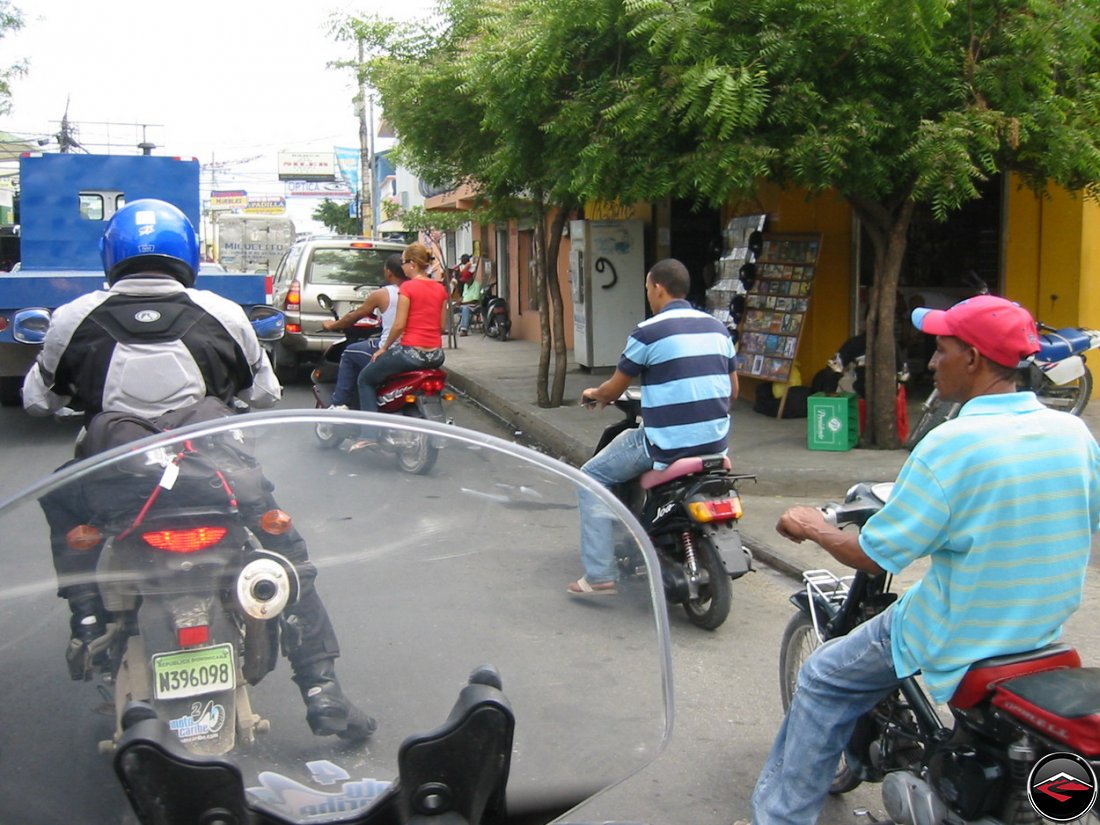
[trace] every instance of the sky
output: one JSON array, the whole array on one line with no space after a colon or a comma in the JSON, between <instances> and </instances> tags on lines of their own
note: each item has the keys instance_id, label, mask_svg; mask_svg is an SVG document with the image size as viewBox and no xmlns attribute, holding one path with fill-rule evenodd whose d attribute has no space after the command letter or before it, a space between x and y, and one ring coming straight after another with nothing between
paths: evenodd
<instances>
[{"instance_id":1,"label":"sky","mask_svg":"<svg viewBox=\"0 0 1100 825\"><path fill-rule=\"evenodd\" d=\"M351 71L326 67L326 62L354 57L354 44L336 42L326 30L332 13L372 14L403 20L427 19L433 0L311 0L286 4L271 0L193 0L187 3L167 3L160 0L13 0L24 14L25 28L0 40L0 65L27 60L27 73L12 82L11 112L0 118L0 129L22 137L45 137L58 132L66 109L77 138L90 152L134 153L133 147L143 140L157 144L154 154L197 158L203 166L203 197L214 189L245 189L250 196L283 195L284 187L277 179L278 152L322 151L359 145L359 126L352 100L356 92ZM298 229L316 230L307 215L320 201L297 197L286 199Z\"/></svg>"}]
</instances>

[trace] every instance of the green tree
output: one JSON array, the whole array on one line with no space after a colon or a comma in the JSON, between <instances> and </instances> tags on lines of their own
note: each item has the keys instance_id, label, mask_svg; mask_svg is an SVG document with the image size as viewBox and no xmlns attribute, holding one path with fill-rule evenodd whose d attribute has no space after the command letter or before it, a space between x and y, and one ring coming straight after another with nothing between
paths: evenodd
<instances>
[{"instance_id":1,"label":"green tree","mask_svg":"<svg viewBox=\"0 0 1100 825\"><path fill-rule=\"evenodd\" d=\"M894 306L900 268L915 207L926 203L939 220L978 194L977 184L998 172L1015 171L1038 192L1051 182L1095 195L1100 177L1100 4L1095 0L759 0L623 0L632 17L629 40L644 43L651 59L632 64L619 101L604 111L591 130L592 144L575 173L597 191L614 192L623 170L611 151L645 160L672 191L689 191L715 204L749 193L764 178L817 193L834 188L847 200L867 231L874 249L874 275L868 320L870 431L867 446L897 447L894 413Z\"/></svg>"},{"instance_id":2,"label":"green tree","mask_svg":"<svg viewBox=\"0 0 1100 825\"><path fill-rule=\"evenodd\" d=\"M26 61L19 60L7 67L0 69L0 114L7 114L11 108L11 81L16 77L25 73L27 66ZM23 12L9 0L0 0L0 41L8 35L21 29L24 24Z\"/></svg>"},{"instance_id":3,"label":"green tree","mask_svg":"<svg viewBox=\"0 0 1100 825\"><path fill-rule=\"evenodd\" d=\"M311 217L323 224L335 234L350 235L360 235L360 223L358 219L350 214L348 202L336 202L326 197L314 210Z\"/></svg>"},{"instance_id":4,"label":"green tree","mask_svg":"<svg viewBox=\"0 0 1100 825\"><path fill-rule=\"evenodd\" d=\"M388 22L356 20L357 36L369 39L374 56L365 67L369 81L378 90L387 119L400 138L399 156L424 179L434 184L469 184L475 190L484 221L526 216L534 227L534 271L540 311L540 355L536 387L538 404L548 407L562 404L567 363L564 309L556 270L564 224L583 201L572 170L588 143L587 128L614 93L603 78L621 62L625 50L616 25L624 20L620 0L544 2L540 0L488 3L477 0L450 0L442 5L441 25L432 31L404 28ZM550 377L551 350L554 356L554 375Z\"/></svg>"}]
</instances>

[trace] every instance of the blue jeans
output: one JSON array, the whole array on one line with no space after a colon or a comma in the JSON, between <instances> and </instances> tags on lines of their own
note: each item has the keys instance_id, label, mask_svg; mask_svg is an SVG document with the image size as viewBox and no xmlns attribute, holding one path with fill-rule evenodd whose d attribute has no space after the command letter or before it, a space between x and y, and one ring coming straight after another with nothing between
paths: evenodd
<instances>
[{"instance_id":1,"label":"blue jeans","mask_svg":"<svg viewBox=\"0 0 1100 825\"><path fill-rule=\"evenodd\" d=\"M444 361L443 349L426 350L394 344L359 372L357 383L359 396L359 410L369 412L378 412L377 386L390 376L407 371L438 368ZM377 438L377 433L374 427L362 427L362 438Z\"/></svg>"},{"instance_id":2,"label":"blue jeans","mask_svg":"<svg viewBox=\"0 0 1100 825\"><path fill-rule=\"evenodd\" d=\"M580 528L581 558L587 580L596 583L618 580L618 572L615 560L613 527L616 522L603 503L585 490L578 490L578 496L581 524ZM643 428L639 427L624 431L581 467L582 471L606 487L630 480L653 468L653 462L648 453Z\"/></svg>"},{"instance_id":3,"label":"blue jeans","mask_svg":"<svg viewBox=\"0 0 1100 825\"><path fill-rule=\"evenodd\" d=\"M334 405L351 405L358 375L363 368L371 363L372 356L382 341L379 335L363 341L359 341L348 345L343 351L339 365L336 383L330 403Z\"/></svg>"},{"instance_id":4,"label":"blue jeans","mask_svg":"<svg viewBox=\"0 0 1100 825\"><path fill-rule=\"evenodd\" d=\"M830 641L813 652L801 668L794 697L753 792L753 825L813 825L818 819L839 760L860 716L872 709L901 683L894 670L891 652L891 608L859 626L847 635Z\"/></svg>"},{"instance_id":5,"label":"blue jeans","mask_svg":"<svg viewBox=\"0 0 1100 825\"><path fill-rule=\"evenodd\" d=\"M459 329L462 331L468 331L472 321L473 314L478 308L478 304L464 304L460 306L460 318Z\"/></svg>"}]
</instances>

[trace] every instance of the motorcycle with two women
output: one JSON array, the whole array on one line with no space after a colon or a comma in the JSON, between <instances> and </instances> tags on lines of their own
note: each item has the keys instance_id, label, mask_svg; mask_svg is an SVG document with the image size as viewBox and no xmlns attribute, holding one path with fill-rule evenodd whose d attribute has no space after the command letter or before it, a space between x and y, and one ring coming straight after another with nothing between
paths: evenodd
<instances>
[{"instance_id":1,"label":"motorcycle with two women","mask_svg":"<svg viewBox=\"0 0 1100 825\"><path fill-rule=\"evenodd\" d=\"M1016 825L1046 821L1100 821L1095 805L1100 767L1100 669L1082 666L1078 652L1068 644L1056 643L1040 649L974 662L948 704L950 720L943 719L915 676L905 679L897 690L859 720L834 776L830 792L843 795L864 782L881 783L883 805L892 821L901 825L929 825L973 823ZM790 597L797 610L784 631L780 649L780 692L784 711L789 707L802 663L820 644L841 636L886 609L897 597L890 574L860 571L841 578L824 569L805 571L803 588ZM851 487L843 503L824 506L826 521L835 526L862 526L888 499L893 485L861 483Z\"/></svg>"},{"instance_id":2,"label":"motorcycle with two women","mask_svg":"<svg viewBox=\"0 0 1100 825\"><path fill-rule=\"evenodd\" d=\"M73 463L0 504L0 611L6 631L0 649L0 685L6 706L0 752L0 822L158 823L528 825L587 821L579 804L644 767L661 752L671 733L672 683L669 631L656 552L638 523L608 491L565 463L480 433L410 417L343 411L290 410L236 415L155 433ZM267 521L274 530L293 527L308 544L319 591L341 642L339 666L344 693L379 720L367 743L314 736L303 718L297 685L253 659L252 641L270 640L282 595L294 599L292 573L280 564L271 533L243 529L232 510L245 498L238 465L259 467L281 510ZM88 681L70 681L60 652L70 633L66 603L58 598L41 499L91 491L96 499L86 523L112 545L86 583L129 598L112 603L117 630L105 665ZM581 490L600 499L647 579L600 615L566 608L567 597L552 585L575 571ZM396 439L414 435L446 441L448 461L429 476L348 471L346 457L311 444L318 423L382 428ZM231 741L204 738L218 725L239 731L248 711L223 703L226 693L247 691L252 714L267 721Z\"/></svg>"},{"instance_id":3,"label":"motorcycle with two women","mask_svg":"<svg viewBox=\"0 0 1100 825\"><path fill-rule=\"evenodd\" d=\"M378 386L378 412L393 414L439 422L448 422L442 403L455 397L446 389L447 373L441 369L424 369L394 374ZM369 315L347 330L343 339L326 347L319 364L309 373L317 409L329 408L343 353L350 344L378 337L382 331L378 320ZM395 430L389 431L378 442L382 450L392 455L399 468L412 474L426 474L434 467L446 440ZM323 448L335 448L346 440L358 438L359 428L320 422L315 429L316 440ZM339 318L332 300L326 295L319 295L318 302L321 307L332 312L334 318ZM349 407L358 408L353 402Z\"/></svg>"}]
</instances>

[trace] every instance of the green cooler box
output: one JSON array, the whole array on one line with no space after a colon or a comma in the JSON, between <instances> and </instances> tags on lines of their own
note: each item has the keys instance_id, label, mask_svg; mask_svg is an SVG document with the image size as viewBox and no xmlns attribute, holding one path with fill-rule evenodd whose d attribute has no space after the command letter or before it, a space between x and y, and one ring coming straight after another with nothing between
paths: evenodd
<instances>
[{"instance_id":1,"label":"green cooler box","mask_svg":"<svg viewBox=\"0 0 1100 825\"><path fill-rule=\"evenodd\" d=\"M833 395L822 393L817 393L810 396L807 403L807 436L809 449L825 451L845 451L854 448L859 440L858 398L855 393L842 393Z\"/></svg>"}]
</instances>

